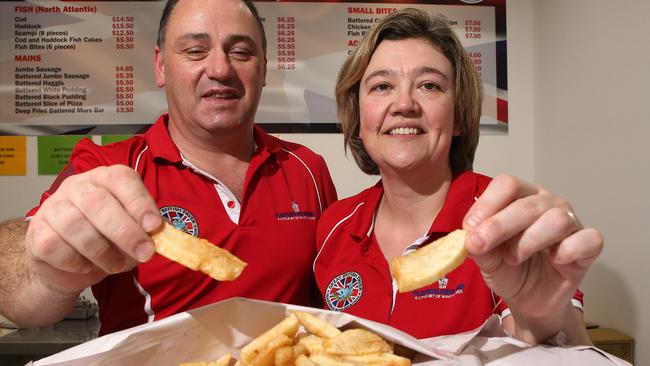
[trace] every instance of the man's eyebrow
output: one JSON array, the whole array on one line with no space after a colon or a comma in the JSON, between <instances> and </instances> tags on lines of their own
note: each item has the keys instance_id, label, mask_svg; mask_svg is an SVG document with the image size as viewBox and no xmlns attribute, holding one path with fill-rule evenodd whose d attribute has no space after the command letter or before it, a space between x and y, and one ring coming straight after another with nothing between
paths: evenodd
<instances>
[{"instance_id":1,"label":"man's eyebrow","mask_svg":"<svg viewBox=\"0 0 650 366\"><path fill-rule=\"evenodd\" d=\"M177 45L182 44L185 42L194 40L195 41L203 41L208 40L208 42L211 38L209 34L207 33L184 33L175 39L174 44Z\"/></svg>"},{"instance_id":2,"label":"man's eyebrow","mask_svg":"<svg viewBox=\"0 0 650 366\"><path fill-rule=\"evenodd\" d=\"M231 44L242 42L249 43L250 45L257 46L257 44L254 39L250 36L246 34L232 34L234 35L229 35L227 38L227 42Z\"/></svg>"},{"instance_id":3,"label":"man's eyebrow","mask_svg":"<svg viewBox=\"0 0 650 366\"><path fill-rule=\"evenodd\" d=\"M176 45L182 44L188 41L211 41L211 36L207 33L184 33L177 38L174 43ZM255 46L257 45L255 41L251 36L244 34L235 34L229 35L226 40L228 44L232 44L240 42L244 42Z\"/></svg>"}]
</instances>

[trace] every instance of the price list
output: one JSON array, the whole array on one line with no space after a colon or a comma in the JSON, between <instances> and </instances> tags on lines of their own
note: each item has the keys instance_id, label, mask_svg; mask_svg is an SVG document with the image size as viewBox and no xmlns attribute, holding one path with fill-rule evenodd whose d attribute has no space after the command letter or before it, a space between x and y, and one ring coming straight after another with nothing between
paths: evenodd
<instances>
[{"instance_id":1,"label":"price list","mask_svg":"<svg viewBox=\"0 0 650 366\"><path fill-rule=\"evenodd\" d=\"M481 39L481 30L482 32L481 24L481 20L477 19L466 19L464 23L464 39Z\"/></svg>"},{"instance_id":2,"label":"price list","mask_svg":"<svg viewBox=\"0 0 650 366\"><path fill-rule=\"evenodd\" d=\"M464 22L463 37L467 40L481 40L482 34L481 19L466 19ZM478 51L471 51L467 52L480 76L482 76L482 52Z\"/></svg>"},{"instance_id":3,"label":"price list","mask_svg":"<svg viewBox=\"0 0 650 366\"><path fill-rule=\"evenodd\" d=\"M115 66L115 109L116 113L134 113L134 69L133 65L124 65L122 66Z\"/></svg>"},{"instance_id":4,"label":"price list","mask_svg":"<svg viewBox=\"0 0 650 366\"><path fill-rule=\"evenodd\" d=\"M0 73L0 100L6 104L0 111L0 128L8 124L43 125L116 125L109 130L116 134L133 133L128 125L149 123L167 109L164 91L156 86L152 65L152 56L164 1L93 2L89 1L61 2L31 0L27 2L0 2L0 27L5 27L3 40L8 47L0 49L7 73ZM261 1L256 3L267 33L267 84L256 115L256 122L281 130L291 124L311 125L326 124L334 127L320 130L336 132L336 107L334 89L339 68L365 35L384 17L402 8L415 6L432 14L442 13L464 46L482 79L485 96L481 124L498 124L503 127L507 121L507 84L503 70L507 70L504 47L498 48L497 44L505 44L505 26L495 14L505 14L505 0L493 0L494 6L448 5L420 2L410 5L399 2L267 2Z\"/></svg>"},{"instance_id":5,"label":"price list","mask_svg":"<svg viewBox=\"0 0 650 366\"><path fill-rule=\"evenodd\" d=\"M6 60L5 66L9 72L0 75L3 87L0 91L0 100L4 100L5 107L0 109L0 124L25 124L39 129L39 125L121 124L148 123L165 110L164 93L157 88L151 69L151 59L158 25L149 18L158 18L164 3L128 2L117 3L80 1L71 3L33 0L29 2L0 2L0 26L6 22L11 29L8 37L3 40L11 46L0 50L0 57ZM138 107L138 97L144 93L151 99ZM131 132L130 128L116 128L115 133ZM60 127L60 131L74 130L74 127Z\"/></svg>"},{"instance_id":6,"label":"price list","mask_svg":"<svg viewBox=\"0 0 650 366\"><path fill-rule=\"evenodd\" d=\"M116 49L121 50L129 50L134 48L135 34L134 30L135 26L135 21L133 16L112 16L112 35L114 36Z\"/></svg>"},{"instance_id":7,"label":"price list","mask_svg":"<svg viewBox=\"0 0 650 366\"><path fill-rule=\"evenodd\" d=\"M277 21L277 70L294 70L296 65L296 28L295 17L289 16L278 16Z\"/></svg>"}]
</instances>

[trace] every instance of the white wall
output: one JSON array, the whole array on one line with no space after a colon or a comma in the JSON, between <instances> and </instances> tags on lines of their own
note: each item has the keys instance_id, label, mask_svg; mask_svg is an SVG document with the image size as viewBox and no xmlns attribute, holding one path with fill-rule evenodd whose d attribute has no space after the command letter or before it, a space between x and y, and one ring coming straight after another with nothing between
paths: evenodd
<instances>
[{"instance_id":1,"label":"white wall","mask_svg":"<svg viewBox=\"0 0 650 366\"><path fill-rule=\"evenodd\" d=\"M650 364L650 350L639 347L650 342L649 326L650 290L637 284L649 272L643 270L642 258L649 259L648 235L641 232L648 218L649 199L646 190L650 187L649 152L645 139L650 135L650 125L645 109L650 103L646 86L650 85L650 52L647 48L649 36L647 16L650 12L650 3L645 0L610 1L606 0L509 0L507 6L508 59L509 84L508 91L510 130L507 136L482 136L476 159L476 170L491 175L506 172L540 183L571 200L580 217L586 224L600 228L606 235L606 249L587 277L582 288L586 294L586 320L618 329L637 338L637 364ZM327 160L340 197L346 197L374 183L376 178L363 175L343 153L342 135L286 134L281 138L302 143L321 153ZM1 177L0 219L20 215L37 203L41 190L48 186L53 177L36 177L35 138L28 140L28 177Z\"/></svg>"},{"instance_id":2,"label":"white wall","mask_svg":"<svg viewBox=\"0 0 650 366\"><path fill-rule=\"evenodd\" d=\"M582 287L586 293L587 319L622 331L636 338L636 365L650 365L650 350L642 346L650 344L650 293L648 283L650 252L650 241L647 229L650 205L650 171L648 139L650 135L649 111L650 103L650 30L649 26L650 2L643 0L610 1L606 0L546 0L533 3L534 65L535 174L537 181L570 198L585 224L599 228L604 232L606 244L602 257L594 264Z\"/></svg>"}]
</instances>

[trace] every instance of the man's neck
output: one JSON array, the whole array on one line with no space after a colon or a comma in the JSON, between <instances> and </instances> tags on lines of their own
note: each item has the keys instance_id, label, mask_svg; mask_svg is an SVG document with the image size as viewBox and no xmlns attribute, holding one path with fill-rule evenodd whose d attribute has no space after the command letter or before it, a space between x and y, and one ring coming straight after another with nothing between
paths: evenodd
<instances>
[{"instance_id":1,"label":"man's neck","mask_svg":"<svg viewBox=\"0 0 650 366\"><path fill-rule=\"evenodd\" d=\"M252 157L255 145L252 125L232 130L221 130L217 133L209 133L205 131L192 131L188 129L180 129L170 122L169 132L172 139L185 159L197 168L216 178L230 189L235 196L241 201L243 193L244 180L248 166Z\"/></svg>"}]
</instances>

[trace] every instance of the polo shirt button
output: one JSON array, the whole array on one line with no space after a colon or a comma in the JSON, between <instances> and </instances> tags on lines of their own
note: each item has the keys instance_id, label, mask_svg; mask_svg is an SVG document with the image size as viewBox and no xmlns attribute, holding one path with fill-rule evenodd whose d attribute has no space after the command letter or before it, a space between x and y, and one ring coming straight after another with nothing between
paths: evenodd
<instances>
[{"instance_id":1,"label":"polo shirt button","mask_svg":"<svg viewBox=\"0 0 650 366\"><path fill-rule=\"evenodd\" d=\"M235 202L233 201L229 201L228 200L227 205L230 209L233 209L235 206Z\"/></svg>"}]
</instances>

